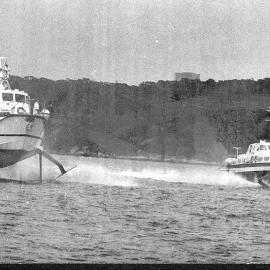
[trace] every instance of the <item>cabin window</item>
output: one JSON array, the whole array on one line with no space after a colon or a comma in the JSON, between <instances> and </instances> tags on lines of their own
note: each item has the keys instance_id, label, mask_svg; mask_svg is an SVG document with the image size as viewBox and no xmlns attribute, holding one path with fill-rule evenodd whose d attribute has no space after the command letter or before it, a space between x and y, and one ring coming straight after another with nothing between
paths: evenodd
<instances>
[{"instance_id":1,"label":"cabin window","mask_svg":"<svg viewBox=\"0 0 270 270\"><path fill-rule=\"evenodd\" d=\"M264 161L269 161L269 157L264 157Z\"/></svg>"},{"instance_id":2,"label":"cabin window","mask_svg":"<svg viewBox=\"0 0 270 270\"><path fill-rule=\"evenodd\" d=\"M267 150L266 145L260 145L260 150Z\"/></svg>"},{"instance_id":3,"label":"cabin window","mask_svg":"<svg viewBox=\"0 0 270 270\"><path fill-rule=\"evenodd\" d=\"M13 94L11 93L2 93L2 100L5 101L13 101Z\"/></svg>"},{"instance_id":4,"label":"cabin window","mask_svg":"<svg viewBox=\"0 0 270 270\"><path fill-rule=\"evenodd\" d=\"M263 158L262 157L258 157L257 160L258 162L262 162L263 160Z\"/></svg>"},{"instance_id":5,"label":"cabin window","mask_svg":"<svg viewBox=\"0 0 270 270\"><path fill-rule=\"evenodd\" d=\"M268 145L268 150L270 150L270 145Z\"/></svg>"},{"instance_id":6,"label":"cabin window","mask_svg":"<svg viewBox=\"0 0 270 270\"><path fill-rule=\"evenodd\" d=\"M16 102L25 103L25 96L20 94L15 94L15 100Z\"/></svg>"}]
</instances>

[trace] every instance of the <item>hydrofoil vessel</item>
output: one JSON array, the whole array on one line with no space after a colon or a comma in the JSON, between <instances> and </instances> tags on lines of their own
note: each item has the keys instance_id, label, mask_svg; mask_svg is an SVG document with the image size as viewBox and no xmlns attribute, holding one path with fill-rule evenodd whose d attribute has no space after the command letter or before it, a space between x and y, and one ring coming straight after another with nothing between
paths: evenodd
<instances>
[{"instance_id":1,"label":"hydrofoil vessel","mask_svg":"<svg viewBox=\"0 0 270 270\"><path fill-rule=\"evenodd\" d=\"M226 170L242 176L248 180L252 182L258 183L265 187L270 187L270 142L263 140L261 140L257 143L250 144L248 148L246 153L238 155L234 158L228 158L225 160L226 166Z\"/></svg>"},{"instance_id":2,"label":"hydrofoil vessel","mask_svg":"<svg viewBox=\"0 0 270 270\"><path fill-rule=\"evenodd\" d=\"M6 57L0 57L0 178L6 178L1 175L1 168L7 168L12 171L12 165L36 155L39 155L39 181L42 181L42 158L44 157L56 165L59 169L62 175L69 171L64 169L63 165L54 158L47 152L43 151L42 142L44 135L45 123L50 116L50 112L45 107L40 111L38 102L36 101L32 109L31 106L31 100L29 94L18 89L11 89L8 79L9 79L10 71ZM28 179L17 179L19 180L26 180ZM12 180L18 180L16 179L9 179Z\"/></svg>"}]
</instances>

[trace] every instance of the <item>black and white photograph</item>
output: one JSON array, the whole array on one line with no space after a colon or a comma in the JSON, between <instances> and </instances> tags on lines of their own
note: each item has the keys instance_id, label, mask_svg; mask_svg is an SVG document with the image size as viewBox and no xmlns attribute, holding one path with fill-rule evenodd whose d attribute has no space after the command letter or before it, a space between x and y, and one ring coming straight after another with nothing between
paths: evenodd
<instances>
[{"instance_id":1,"label":"black and white photograph","mask_svg":"<svg viewBox=\"0 0 270 270\"><path fill-rule=\"evenodd\" d=\"M0 0L0 269L2 264L148 264L269 264L270 221L270 1L259 0Z\"/></svg>"}]
</instances>

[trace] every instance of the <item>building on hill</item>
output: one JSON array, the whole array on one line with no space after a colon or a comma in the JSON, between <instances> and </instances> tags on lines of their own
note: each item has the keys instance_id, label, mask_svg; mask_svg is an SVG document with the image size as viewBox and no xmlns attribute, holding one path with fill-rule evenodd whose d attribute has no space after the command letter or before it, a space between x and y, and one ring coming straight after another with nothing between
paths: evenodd
<instances>
[{"instance_id":1,"label":"building on hill","mask_svg":"<svg viewBox=\"0 0 270 270\"><path fill-rule=\"evenodd\" d=\"M189 72L184 72L180 73L175 73L175 79L176 81L180 81L182 79L199 80L200 78L200 74Z\"/></svg>"}]
</instances>

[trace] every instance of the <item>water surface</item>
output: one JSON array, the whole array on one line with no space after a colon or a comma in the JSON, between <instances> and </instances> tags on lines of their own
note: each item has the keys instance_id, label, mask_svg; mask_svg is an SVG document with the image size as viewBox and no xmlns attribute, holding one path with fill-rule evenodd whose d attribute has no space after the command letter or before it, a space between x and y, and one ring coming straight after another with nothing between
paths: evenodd
<instances>
[{"instance_id":1,"label":"water surface","mask_svg":"<svg viewBox=\"0 0 270 270\"><path fill-rule=\"evenodd\" d=\"M64 263L215 263L269 263L270 224L269 191L235 176L220 171L215 167L133 161L69 157L59 157L67 167L77 163L78 167L56 182L45 181L41 184L0 183L0 262L5 263L55 262ZM47 178L59 172L48 164L44 164Z\"/></svg>"}]
</instances>

